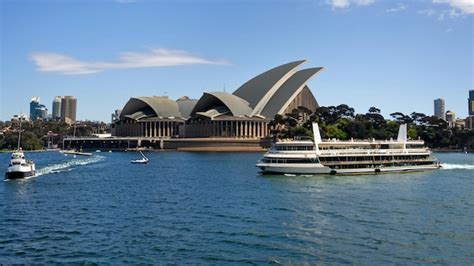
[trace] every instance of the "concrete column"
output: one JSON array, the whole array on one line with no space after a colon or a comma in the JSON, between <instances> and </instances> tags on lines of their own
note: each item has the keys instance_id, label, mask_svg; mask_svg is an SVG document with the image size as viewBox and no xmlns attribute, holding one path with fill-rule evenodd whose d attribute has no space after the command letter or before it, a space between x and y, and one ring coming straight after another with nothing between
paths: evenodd
<instances>
[{"instance_id":1,"label":"concrete column","mask_svg":"<svg viewBox=\"0 0 474 266\"><path fill-rule=\"evenodd\" d=\"M239 129L239 137L240 139L243 135L243 132L242 121L238 121Z\"/></svg>"},{"instance_id":2,"label":"concrete column","mask_svg":"<svg viewBox=\"0 0 474 266\"><path fill-rule=\"evenodd\" d=\"M160 121L158 122L157 123L157 129L158 133L157 135L158 137L162 137L163 136L162 133L162 123L164 122Z\"/></svg>"}]
</instances>

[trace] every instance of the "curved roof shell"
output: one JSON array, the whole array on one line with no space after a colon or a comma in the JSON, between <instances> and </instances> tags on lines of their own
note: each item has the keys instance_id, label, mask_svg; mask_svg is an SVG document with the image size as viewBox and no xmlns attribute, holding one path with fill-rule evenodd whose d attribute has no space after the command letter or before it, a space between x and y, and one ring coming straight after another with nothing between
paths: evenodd
<instances>
[{"instance_id":1,"label":"curved roof shell","mask_svg":"<svg viewBox=\"0 0 474 266\"><path fill-rule=\"evenodd\" d=\"M174 101L166 97L159 97L155 96L153 97L134 97L129 100L124 107L120 115L120 118L128 117L137 120L146 117L156 116L157 117L182 117L179 108L178 104Z\"/></svg>"},{"instance_id":2,"label":"curved roof shell","mask_svg":"<svg viewBox=\"0 0 474 266\"><path fill-rule=\"evenodd\" d=\"M175 102L178 104L179 110L181 114L182 118L186 118L190 117L190 115L193 109L198 101L197 99L182 98L180 99L179 99Z\"/></svg>"},{"instance_id":3,"label":"curved roof shell","mask_svg":"<svg viewBox=\"0 0 474 266\"><path fill-rule=\"evenodd\" d=\"M229 113L234 116L242 116L251 114L252 110L249 106L249 103L243 99L235 95L223 92L206 92L198 101L195 106L191 113L191 117L197 113L204 114L212 109L212 116L216 116L220 114Z\"/></svg>"},{"instance_id":4,"label":"curved roof shell","mask_svg":"<svg viewBox=\"0 0 474 266\"><path fill-rule=\"evenodd\" d=\"M258 112L259 110L263 108L266 103L271 95L294 73L296 68L302 64L306 62L306 60L300 60L281 65L269 70L255 77L248 81L236 90L233 94L247 101L250 107Z\"/></svg>"},{"instance_id":5,"label":"curved roof shell","mask_svg":"<svg viewBox=\"0 0 474 266\"><path fill-rule=\"evenodd\" d=\"M302 70L297 72L284 82L280 88L272 95L267 103L263 109L259 114L264 116L268 118L273 118L277 114L281 114L288 106L298 94L306 85L310 78L311 78L318 73L323 70L323 67L318 67L316 68L311 68Z\"/></svg>"}]
</instances>

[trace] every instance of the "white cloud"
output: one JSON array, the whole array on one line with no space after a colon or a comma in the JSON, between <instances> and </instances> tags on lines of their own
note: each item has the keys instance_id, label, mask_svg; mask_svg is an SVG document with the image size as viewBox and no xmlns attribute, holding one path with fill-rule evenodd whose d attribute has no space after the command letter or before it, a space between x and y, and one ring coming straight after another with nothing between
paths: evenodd
<instances>
[{"instance_id":1,"label":"white cloud","mask_svg":"<svg viewBox=\"0 0 474 266\"><path fill-rule=\"evenodd\" d=\"M456 10L459 10L461 13L466 14L474 14L474 0L433 0L433 3L443 3L448 4L453 8Z\"/></svg>"},{"instance_id":2,"label":"white cloud","mask_svg":"<svg viewBox=\"0 0 474 266\"><path fill-rule=\"evenodd\" d=\"M212 60L190 54L184 51L177 50L157 49L153 49L146 53L126 52L120 54L118 61L114 62L90 61L82 61L69 56L56 53L47 53L39 52L31 54L31 59L35 62L38 71L58 73L61 74L89 74L96 73L111 69L145 68L154 67L203 64L225 65L230 64L226 61L222 60Z\"/></svg>"},{"instance_id":3,"label":"white cloud","mask_svg":"<svg viewBox=\"0 0 474 266\"><path fill-rule=\"evenodd\" d=\"M350 6L351 4L358 5L370 5L374 3L376 1L374 0L327 0L327 3L333 7L334 8L346 8Z\"/></svg>"},{"instance_id":4,"label":"white cloud","mask_svg":"<svg viewBox=\"0 0 474 266\"><path fill-rule=\"evenodd\" d=\"M403 11L407 9L405 5L401 4L397 4L399 5L396 7L391 8L387 9L386 10L387 14L388 13L400 12Z\"/></svg>"}]
</instances>

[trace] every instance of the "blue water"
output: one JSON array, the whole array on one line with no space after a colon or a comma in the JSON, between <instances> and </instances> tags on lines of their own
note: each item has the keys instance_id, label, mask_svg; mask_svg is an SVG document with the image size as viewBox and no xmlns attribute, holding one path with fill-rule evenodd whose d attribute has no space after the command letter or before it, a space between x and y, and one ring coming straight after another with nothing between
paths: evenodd
<instances>
[{"instance_id":1,"label":"blue water","mask_svg":"<svg viewBox=\"0 0 474 266\"><path fill-rule=\"evenodd\" d=\"M431 172L404 174L388 174L365 176L260 176L254 166L261 153L207 153L161 152L148 153L151 162L147 165L132 165L128 161L140 157L135 153L98 153L91 158L66 156L54 152L26 154L36 161L39 175L28 180L0 182L0 263L153 263L166 262L173 263L226 264L232 263L335 264L349 263L379 265L384 264L472 264L474 260L474 160L473 154L449 153L435 155L444 163L445 169ZM0 171L6 169L9 154L0 154Z\"/></svg>"}]
</instances>

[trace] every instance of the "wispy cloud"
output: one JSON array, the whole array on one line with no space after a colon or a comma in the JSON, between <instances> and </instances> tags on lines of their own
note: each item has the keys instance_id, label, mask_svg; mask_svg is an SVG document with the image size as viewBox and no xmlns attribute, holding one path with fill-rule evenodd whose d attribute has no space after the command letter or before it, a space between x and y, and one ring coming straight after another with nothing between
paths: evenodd
<instances>
[{"instance_id":1,"label":"wispy cloud","mask_svg":"<svg viewBox=\"0 0 474 266\"><path fill-rule=\"evenodd\" d=\"M437 12L433 9L422 9L424 10L420 10L416 13L427 16L432 16L436 14Z\"/></svg>"},{"instance_id":2,"label":"wispy cloud","mask_svg":"<svg viewBox=\"0 0 474 266\"><path fill-rule=\"evenodd\" d=\"M406 10L407 8L406 6L400 3L395 7L387 9L386 10L387 13L391 13L400 12Z\"/></svg>"},{"instance_id":3,"label":"wispy cloud","mask_svg":"<svg viewBox=\"0 0 474 266\"><path fill-rule=\"evenodd\" d=\"M190 54L186 51L161 49L153 49L145 53L131 52L125 52L120 54L118 60L114 62L98 61L84 61L65 55L57 53L41 52L36 52L31 55L31 59L35 62L38 71L73 75L98 73L106 70L115 69L143 68L158 67L186 65L206 64L219 65L228 65L229 62L222 60L213 60Z\"/></svg>"},{"instance_id":4,"label":"wispy cloud","mask_svg":"<svg viewBox=\"0 0 474 266\"><path fill-rule=\"evenodd\" d=\"M362 6L365 5L370 5L374 3L376 1L374 0L327 0L326 2L334 8L346 8L353 4L356 5Z\"/></svg>"},{"instance_id":5,"label":"wispy cloud","mask_svg":"<svg viewBox=\"0 0 474 266\"><path fill-rule=\"evenodd\" d=\"M474 0L433 0L433 3L436 3L441 4L439 3L449 4L456 12L456 10L464 14L474 14Z\"/></svg>"}]
</instances>

